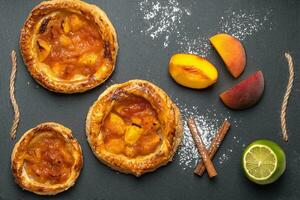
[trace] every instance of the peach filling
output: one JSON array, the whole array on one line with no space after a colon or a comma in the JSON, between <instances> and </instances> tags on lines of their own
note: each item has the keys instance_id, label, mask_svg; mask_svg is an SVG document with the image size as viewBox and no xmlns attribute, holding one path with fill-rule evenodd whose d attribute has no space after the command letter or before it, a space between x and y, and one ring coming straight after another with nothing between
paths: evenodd
<instances>
[{"instance_id":1,"label":"peach filling","mask_svg":"<svg viewBox=\"0 0 300 200\"><path fill-rule=\"evenodd\" d=\"M104 141L106 150L112 153L118 154L122 154L126 156L131 158L135 157L149 154L155 151L161 142L161 138L159 134L161 126L157 116L156 112L148 101L141 97L132 95L127 98L116 103L109 114L105 119L102 129L104 133Z\"/></svg>"},{"instance_id":2,"label":"peach filling","mask_svg":"<svg viewBox=\"0 0 300 200\"><path fill-rule=\"evenodd\" d=\"M40 133L32 139L28 145L25 150L24 166L27 174L31 178L38 182L42 183L46 183L55 184L64 183L69 177L71 173L71 168L75 162L73 157L71 153L72 146L59 134L54 132L44 132Z\"/></svg>"},{"instance_id":3,"label":"peach filling","mask_svg":"<svg viewBox=\"0 0 300 200\"><path fill-rule=\"evenodd\" d=\"M53 16L49 16L42 21L37 35L36 44L37 57L40 62L44 63L50 67L55 76L61 79L69 80L76 77L76 75L80 77L87 77L96 73L98 69L102 66L104 62L108 62L110 59L104 59L106 53L108 43L103 41L99 29L96 24L88 20L83 16L69 12L61 12Z\"/></svg>"}]
</instances>

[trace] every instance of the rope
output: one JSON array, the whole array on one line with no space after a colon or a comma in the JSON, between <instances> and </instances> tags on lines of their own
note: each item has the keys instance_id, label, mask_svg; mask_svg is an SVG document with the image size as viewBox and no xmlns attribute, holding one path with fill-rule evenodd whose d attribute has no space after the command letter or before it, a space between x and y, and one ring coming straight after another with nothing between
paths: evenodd
<instances>
[{"instance_id":1,"label":"rope","mask_svg":"<svg viewBox=\"0 0 300 200\"><path fill-rule=\"evenodd\" d=\"M14 89L16 75L17 67L16 53L14 49L11 53L12 71L11 71L9 88L10 90L10 98L11 102L14 112L14 117L11 129L10 134L11 139L15 139L18 126L20 118L20 114L17 102L15 98L15 87Z\"/></svg>"},{"instance_id":2,"label":"rope","mask_svg":"<svg viewBox=\"0 0 300 200\"><path fill-rule=\"evenodd\" d=\"M287 142L288 140L288 136L286 122L286 113L288 102L293 85L294 75L294 67L292 58L290 54L289 53L285 53L285 57L287 61L289 69L289 78L285 94L284 95L284 96L281 108L281 116L280 114L281 122L282 136L283 140Z\"/></svg>"}]
</instances>

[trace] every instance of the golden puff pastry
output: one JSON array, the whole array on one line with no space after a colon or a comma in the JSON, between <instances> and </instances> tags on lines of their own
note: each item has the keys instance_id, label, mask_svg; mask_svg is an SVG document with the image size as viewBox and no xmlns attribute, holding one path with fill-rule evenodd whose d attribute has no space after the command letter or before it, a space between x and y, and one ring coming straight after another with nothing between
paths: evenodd
<instances>
[{"instance_id":1,"label":"golden puff pastry","mask_svg":"<svg viewBox=\"0 0 300 200\"><path fill-rule=\"evenodd\" d=\"M153 171L171 161L181 140L183 130L180 112L178 108L163 90L148 81L140 80L132 80L121 84L117 84L110 87L100 95L98 99L90 108L87 116L86 127L87 138L92 150L98 159L110 167L118 171L139 176L147 172Z\"/></svg>"},{"instance_id":2,"label":"golden puff pastry","mask_svg":"<svg viewBox=\"0 0 300 200\"><path fill-rule=\"evenodd\" d=\"M44 87L52 91L62 93L74 93L83 92L93 88L104 82L112 73L115 67L118 48L117 37L116 31L105 13L99 7L77 0L54 0L50 1L45 1L33 8L24 25L21 31L20 42L21 53L29 71L33 78Z\"/></svg>"},{"instance_id":3,"label":"golden puff pastry","mask_svg":"<svg viewBox=\"0 0 300 200\"><path fill-rule=\"evenodd\" d=\"M59 124L52 122L48 122L39 125L27 131L16 144L13 150L11 158L11 164L12 172L17 183L24 189L40 195L54 195L64 191L73 186L80 173L83 163L82 149L76 139L73 138L71 130Z\"/></svg>"}]
</instances>

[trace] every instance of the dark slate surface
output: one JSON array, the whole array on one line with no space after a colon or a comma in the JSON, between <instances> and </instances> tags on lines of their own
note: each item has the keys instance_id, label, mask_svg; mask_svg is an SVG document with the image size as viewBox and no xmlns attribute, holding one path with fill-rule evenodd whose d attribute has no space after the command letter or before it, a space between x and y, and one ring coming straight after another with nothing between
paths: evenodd
<instances>
[{"instance_id":1,"label":"dark slate surface","mask_svg":"<svg viewBox=\"0 0 300 200\"><path fill-rule=\"evenodd\" d=\"M247 52L248 66L241 79L258 69L262 70L265 76L266 88L263 98L259 104L253 108L245 111L236 112L226 109L219 100L217 94L238 81L231 78L223 66L222 62L214 51L210 50L208 57L218 68L220 75L218 83L212 88L202 91L190 90L177 85L169 77L167 70L168 60L173 53L178 51L178 46L171 41L169 48L163 49L161 40L153 40L148 36L142 35L136 27L143 26L141 17L137 14L137 0L128 1L116 0L111 1L99 0L89 0L105 9L117 30L120 48L116 70L112 76L104 85L83 94L73 95L64 95L52 93L38 86L36 82L31 78L24 65L20 55L18 41L20 29L31 8L40 1L1 0L0 7L0 50L0 122L1 126L0 143L0 199L70 199L74 200L127 199L232 199L284 199L295 200L300 198L299 184L300 180L300 138L299 131L300 109L299 105L300 93L299 67L300 59L300 13L300 1L294 0L272 0L268 1L254 0L236 0L226 1L208 0L194 1L190 0L182 2L186 5L191 5L192 17L187 23L191 23L202 28L198 34L211 35L221 30L216 23L225 10L231 8L235 10L253 8L260 12L261 8L272 9L272 30L262 30L250 36L243 42ZM206 175L201 178L193 175L192 169L182 170L177 155L174 162L152 173L139 178L114 172L99 162L93 155L86 141L85 132L85 119L88 109L91 104L105 88L115 82L123 82L133 78L146 79L154 82L167 91L171 97L190 106L197 105L205 112L206 108L213 104L219 113L229 112L231 116L242 121L237 127L232 129L229 136L224 142L217 156L221 155L225 148L231 145L234 150L228 161L221 165L215 162L219 175L215 180L209 180ZM8 83L11 66L9 56L12 49L16 49L18 57L18 70L16 84L16 96L21 110L21 122L18 131L17 139L28 129L46 121L56 121L72 129L75 137L80 141L84 155L84 167L75 187L54 197L39 197L29 192L23 191L15 184L10 169L10 154L16 141L10 141L9 132L13 115L9 99ZM241 145L233 145L232 135L238 136L246 145L254 139L263 138L273 139L281 145L287 154L287 170L280 180L271 185L263 187L252 184L243 176L240 163L240 159L243 148ZM280 137L280 126L279 113L282 96L284 92L288 74L286 62L283 55L284 51L289 51L294 57L296 70L295 85L289 104L287 120L290 137L289 143L284 143Z\"/></svg>"}]
</instances>

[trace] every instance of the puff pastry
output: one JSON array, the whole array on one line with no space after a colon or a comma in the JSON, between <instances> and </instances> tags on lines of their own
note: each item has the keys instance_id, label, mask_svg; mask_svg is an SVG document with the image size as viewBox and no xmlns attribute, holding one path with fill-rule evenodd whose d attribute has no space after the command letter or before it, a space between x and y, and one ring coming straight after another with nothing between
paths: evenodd
<instances>
[{"instance_id":1,"label":"puff pastry","mask_svg":"<svg viewBox=\"0 0 300 200\"><path fill-rule=\"evenodd\" d=\"M177 149L182 137L182 122L180 112L178 108L172 101L164 91L148 81L140 80L132 80L124 83L113 85L100 95L98 99L90 108L87 116L86 127L87 138L91 148L97 158L110 167L118 171L139 176L147 172L151 172L172 160L173 156Z\"/></svg>"},{"instance_id":2,"label":"puff pastry","mask_svg":"<svg viewBox=\"0 0 300 200\"><path fill-rule=\"evenodd\" d=\"M16 144L13 150L11 158L11 164L12 172L17 183L24 189L40 195L54 195L66 190L75 184L75 182L79 175L83 164L82 150L77 140L73 138L71 130L59 124L50 122L39 125L27 131Z\"/></svg>"},{"instance_id":3,"label":"puff pastry","mask_svg":"<svg viewBox=\"0 0 300 200\"><path fill-rule=\"evenodd\" d=\"M44 87L52 91L62 93L73 93L84 92L97 86L106 80L112 73L115 67L118 48L117 37L116 31L105 13L99 7L77 0L53 0L51 1L45 1L33 8L24 25L21 31L20 42L20 46L23 59L30 73L34 79Z\"/></svg>"}]
</instances>

